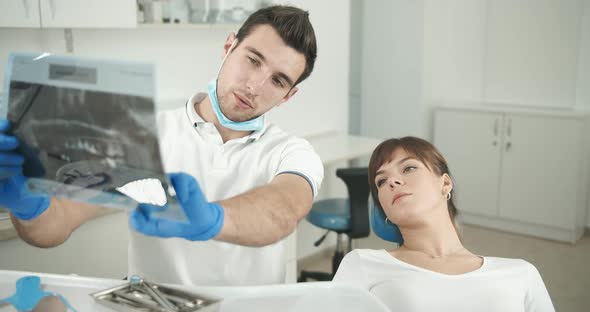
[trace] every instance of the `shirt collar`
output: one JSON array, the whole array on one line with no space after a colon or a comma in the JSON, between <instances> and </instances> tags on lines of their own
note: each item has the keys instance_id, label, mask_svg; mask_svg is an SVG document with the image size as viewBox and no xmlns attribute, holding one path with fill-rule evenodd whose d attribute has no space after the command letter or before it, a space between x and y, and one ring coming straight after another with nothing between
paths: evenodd
<instances>
[{"instance_id":1,"label":"shirt collar","mask_svg":"<svg viewBox=\"0 0 590 312\"><path fill-rule=\"evenodd\" d=\"M197 93L190 97L186 104L186 112L188 119L190 123L193 127L197 127L202 124L206 123L208 122L204 121L200 115L198 115L194 107L196 103L198 105L206 98L207 94L205 93ZM268 122L265 117L264 124L261 130L255 131L249 135L242 138L238 139L238 141L251 143L259 139L266 131L268 127Z\"/></svg>"}]
</instances>

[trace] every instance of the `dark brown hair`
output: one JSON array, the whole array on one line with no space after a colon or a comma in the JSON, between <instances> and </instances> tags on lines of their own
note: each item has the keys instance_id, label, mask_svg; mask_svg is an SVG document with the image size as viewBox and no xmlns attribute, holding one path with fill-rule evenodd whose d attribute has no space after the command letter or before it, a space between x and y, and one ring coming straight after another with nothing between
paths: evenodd
<instances>
[{"instance_id":1,"label":"dark brown hair","mask_svg":"<svg viewBox=\"0 0 590 312\"><path fill-rule=\"evenodd\" d=\"M369 163L368 172L368 180L372 197L374 202L378 209L382 209L378 196L378 189L375 183L376 173L382 165L393 160L393 153L399 149L403 149L406 153L422 162L430 171L440 176L444 174L451 176L446 160L434 145L427 141L416 137L407 136L407 137L389 139L379 144L373 152ZM451 198L448 202L448 209L451 220L458 234L460 233L456 223L456 219L458 211L454 203L454 190L451 190Z\"/></svg>"},{"instance_id":2,"label":"dark brown hair","mask_svg":"<svg viewBox=\"0 0 590 312\"><path fill-rule=\"evenodd\" d=\"M296 7L279 5L275 5L260 9L250 15L237 32L238 46L258 25L269 25L278 33L286 45L294 49L305 56L306 64L304 71L294 84L293 87L306 79L312 73L317 54L317 48L314 30L309 20L309 13Z\"/></svg>"}]
</instances>

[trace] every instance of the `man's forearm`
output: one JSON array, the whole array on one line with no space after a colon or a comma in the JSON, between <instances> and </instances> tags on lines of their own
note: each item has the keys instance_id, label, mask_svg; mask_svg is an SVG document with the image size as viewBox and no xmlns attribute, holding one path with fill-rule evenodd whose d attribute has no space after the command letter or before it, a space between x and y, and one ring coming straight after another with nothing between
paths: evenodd
<instances>
[{"instance_id":1,"label":"man's forearm","mask_svg":"<svg viewBox=\"0 0 590 312\"><path fill-rule=\"evenodd\" d=\"M100 207L88 204L84 204L63 199L51 198L50 205L47 210L37 217L31 220L20 220L11 215L12 222L19 236L28 243L34 246L46 248L59 245L66 241L75 229L98 213Z\"/></svg>"},{"instance_id":2,"label":"man's forearm","mask_svg":"<svg viewBox=\"0 0 590 312\"><path fill-rule=\"evenodd\" d=\"M214 239L248 246L265 246L278 241L293 232L299 221L308 213L312 203L312 192L307 182L300 177L286 177L281 179L287 183L271 183L235 197L219 202L224 208L224 225L220 233ZM292 180L301 178L303 182Z\"/></svg>"}]
</instances>

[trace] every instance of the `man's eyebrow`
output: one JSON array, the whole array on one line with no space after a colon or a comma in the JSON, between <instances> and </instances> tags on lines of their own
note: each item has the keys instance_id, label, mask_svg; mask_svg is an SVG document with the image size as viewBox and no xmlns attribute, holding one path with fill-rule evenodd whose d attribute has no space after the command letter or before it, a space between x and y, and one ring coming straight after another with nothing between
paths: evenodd
<instances>
[{"instance_id":1,"label":"man's eyebrow","mask_svg":"<svg viewBox=\"0 0 590 312\"><path fill-rule=\"evenodd\" d=\"M245 49L254 54L263 62L267 61L263 54L259 52L259 51L252 47L245 47ZM277 75L284 80L285 80L289 87L293 86L294 83L292 79L284 73L282 72L278 72Z\"/></svg>"},{"instance_id":2,"label":"man's eyebrow","mask_svg":"<svg viewBox=\"0 0 590 312\"><path fill-rule=\"evenodd\" d=\"M245 47L245 49L254 54L258 57L263 61L266 61L266 57L265 59L264 55L254 48L250 47Z\"/></svg>"}]
</instances>

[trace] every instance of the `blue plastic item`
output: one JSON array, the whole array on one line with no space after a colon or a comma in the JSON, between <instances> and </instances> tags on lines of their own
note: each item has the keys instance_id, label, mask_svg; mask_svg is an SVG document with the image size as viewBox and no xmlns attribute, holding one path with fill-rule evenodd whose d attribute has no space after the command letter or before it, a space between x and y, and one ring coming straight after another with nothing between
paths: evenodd
<instances>
[{"instance_id":1,"label":"blue plastic item","mask_svg":"<svg viewBox=\"0 0 590 312\"><path fill-rule=\"evenodd\" d=\"M398 226L392 223L388 219L386 222L386 216L382 208L371 199L369 206L370 214L370 219L371 227L376 235L385 240L388 241L400 244L403 243L403 238L399 229Z\"/></svg>"},{"instance_id":2,"label":"blue plastic item","mask_svg":"<svg viewBox=\"0 0 590 312\"><path fill-rule=\"evenodd\" d=\"M69 311L77 312L68 302L64 297L56 293L46 292L41 289L41 284L40 277L36 276L25 276L16 281L16 293L10 297L4 299L0 299L0 303L8 303L14 306L19 311L32 311L44 297L58 297Z\"/></svg>"}]
</instances>

